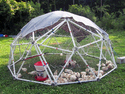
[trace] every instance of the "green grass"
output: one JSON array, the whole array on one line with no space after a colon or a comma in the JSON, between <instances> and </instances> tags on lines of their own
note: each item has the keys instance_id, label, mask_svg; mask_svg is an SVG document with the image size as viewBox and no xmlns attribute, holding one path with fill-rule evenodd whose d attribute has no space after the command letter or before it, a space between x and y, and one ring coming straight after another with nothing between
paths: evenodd
<instances>
[{"instance_id":1,"label":"green grass","mask_svg":"<svg viewBox=\"0 0 125 94\"><path fill-rule=\"evenodd\" d=\"M0 38L0 94L77 94L75 93L84 94L82 93L87 94L125 94L125 64L118 64L118 68L114 71L109 74L99 81L95 82L91 82L79 84L75 84L59 86L55 87L38 84L27 82L15 80L14 81L7 67L8 61L9 59L10 45L13 39L11 38ZM125 32L114 32L111 34L109 34L111 41L112 41L115 52L120 56L125 56L125 37L124 39ZM116 54L115 58L117 56Z\"/></svg>"}]
</instances>

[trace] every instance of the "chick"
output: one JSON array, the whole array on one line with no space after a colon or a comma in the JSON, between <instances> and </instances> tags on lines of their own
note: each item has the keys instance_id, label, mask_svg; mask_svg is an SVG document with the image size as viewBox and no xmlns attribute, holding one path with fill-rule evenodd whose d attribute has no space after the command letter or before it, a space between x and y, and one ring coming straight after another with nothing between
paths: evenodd
<instances>
[{"instance_id":1,"label":"chick","mask_svg":"<svg viewBox=\"0 0 125 94\"><path fill-rule=\"evenodd\" d=\"M103 77L102 76L101 72L100 74L99 72L99 78Z\"/></svg>"},{"instance_id":2,"label":"chick","mask_svg":"<svg viewBox=\"0 0 125 94\"><path fill-rule=\"evenodd\" d=\"M23 77L22 76L22 74L20 73L16 76L19 78Z\"/></svg>"},{"instance_id":3,"label":"chick","mask_svg":"<svg viewBox=\"0 0 125 94\"><path fill-rule=\"evenodd\" d=\"M60 56L63 56L63 53L60 53Z\"/></svg>"},{"instance_id":4,"label":"chick","mask_svg":"<svg viewBox=\"0 0 125 94\"><path fill-rule=\"evenodd\" d=\"M86 75L86 72L82 71L81 74L82 75Z\"/></svg>"},{"instance_id":5,"label":"chick","mask_svg":"<svg viewBox=\"0 0 125 94\"><path fill-rule=\"evenodd\" d=\"M109 60L107 60L106 63L106 65L113 63Z\"/></svg>"},{"instance_id":6,"label":"chick","mask_svg":"<svg viewBox=\"0 0 125 94\"><path fill-rule=\"evenodd\" d=\"M54 73L54 75L57 75L58 73L57 69Z\"/></svg>"},{"instance_id":7,"label":"chick","mask_svg":"<svg viewBox=\"0 0 125 94\"><path fill-rule=\"evenodd\" d=\"M91 70L94 71L95 71L95 68L90 67Z\"/></svg>"},{"instance_id":8,"label":"chick","mask_svg":"<svg viewBox=\"0 0 125 94\"><path fill-rule=\"evenodd\" d=\"M70 77L70 81L74 81L78 78L74 75L71 75Z\"/></svg>"},{"instance_id":9,"label":"chick","mask_svg":"<svg viewBox=\"0 0 125 94\"><path fill-rule=\"evenodd\" d=\"M22 71L27 72L27 68L22 68Z\"/></svg>"},{"instance_id":10,"label":"chick","mask_svg":"<svg viewBox=\"0 0 125 94\"><path fill-rule=\"evenodd\" d=\"M32 75L36 75L38 73L35 71L30 71L32 72L28 72L28 74Z\"/></svg>"},{"instance_id":11,"label":"chick","mask_svg":"<svg viewBox=\"0 0 125 94\"><path fill-rule=\"evenodd\" d=\"M80 73L78 72L76 72L75 75L78 79L80 77Z\"/></svg>"},{"instance_id":12,"label":"chick","mask_svg":"<svg viewBox=\"0 0 125 94\"><path fill-rule=\"evenodd\" d=\"M104 67L107 66L103 63L101 64L103 68Z\"/></svg>"},{"instance_id":13,"label":"chick","mask_svg":"<svg viewBox=\"0 0 125 94\"><path fill-rule=\"evenodd\" d=\"M86 75L82 76L83 80L85 80L85 81L89 78L87 77L89 76Z\"/></svg>"},{"instance_id":14,"label":"chick","mask_svg":"<svg viewBox=\"0 0 125 94\"><path fill-rule=\"evenodd\" d=\"M83 78L78 78L78 81L83 81Z\"/></svg>"},{"instance_id":15,"label":"chick","mask_svg":"<svg viewBox=\"0 0 125 94\"><path fill-rule=\"evenodd\" d=\"M99 66L99 64L95 64L97 65L98 68Z\"/></svg>"},{"instance_id":16,"label":"chick","mask_svg":"<svg viewBox=\"0 0 125 94\"><path fill-rule=\"evenodd\" d=\"M98 71L94 71L95 75L98 75Z\"/></svg>"},{"instance_id":17,"label":"chick","mask_svg":"<svg viewBox=\"0 0 125 94\"><path fill-rule=\"evenodd\" d=\"M50 79L48 79L43 82L50 84L51 84L51 83Z\"/></svg>"},{"instance_id":18,"label":"chick","mask_svg":"<svg viewBox=\"0 0 125 94\"><path fill-rule=\"evenodd\" d=\"M88 72L90 71L89 68L86 68L85 71Z\"/></svg>"},{"instance_id":19,"label":"chick","mask_svg":"<svg viewBox=\"0 0 125 94\"><path fill-rule=\"evenodd\" d=\"M102 71L101 69L100 72L103 76L104 72L103 69Z\"/></svg>"},{"instance_id":20,"label":"chick","mask_svg":"<svg viewBox=\"0 0 125 94\"><path fill-rule=\"evenodd\" d=\"M108 69L108 67L102 67L103 72L104 71L107 71Z\"/></svg>"},{"instance_id":21,"label":"chick","mask_svg":"<svg viewBox=\"0 0 125 94\"><path fill-rule=\"evenodd\" d=\"M54 77L56 80L58 76L56 75L54 75Z\"/></svg>"},{"instance_id":22,"label":"chick","mask_svg":"<svg viewBox=\"0 0 125 94\"><path fill-rule=\"evenodd\" d=\"M93 73L91 72L88 73L91 75L93 75Z\"/></svg>"},{"instance_id":23,"label":"chick","mask_svg":"<svg viewBox=\"0 0 125 94\"><path fill-rule=\"evenodd\" d=\"M112 69L114 67L113 64L109 64L107 67L109 68L107 69Z\"/></svg>"},{"instance_id":24,"label":"chick","mask_svg":"<svg viewBox=\"0 0 125 94\"><path fill-rule=\"evenodd\" d=\"M76 61L71 61L70 64L72 67L75 67L76 63Z\"/></svg>"},{"instance_id":25,"label":"chick","mask_svg":"<svg viewBox=\"0 0 125 94\"><path fill-rule=\"evenodd\" d=\"M68 82L66 78L63 78L64 83Z\"/></svg>"},{"instance_id":26,"label":"chick","mask_svg":"<svg viewBox=\"0 0 125 94\"><path fill-rule=\"evenodd\" d=\"M71 75L72 74L67 74L65 78L69 79Z\"/></svg>"},{"instance_id":27,"label":"chick","mask_svg":"<svg viewBox=\"0 0 125 94\"><path fill-rule=\"evenodd\" d=\"M65 69L66 74L67 73L70 73L70 75L73 71L70 69Z\"/></svg>"}]
</instances>

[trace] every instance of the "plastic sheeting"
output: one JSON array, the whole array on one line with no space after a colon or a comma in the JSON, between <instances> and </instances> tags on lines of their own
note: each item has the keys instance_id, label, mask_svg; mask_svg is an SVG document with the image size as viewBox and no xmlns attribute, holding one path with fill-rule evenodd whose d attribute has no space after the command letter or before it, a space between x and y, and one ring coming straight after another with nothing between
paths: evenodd
<instances>
[{"instance_id":1,"label":"plastic sheeting","mask_svg":"<svg viewBox=\"0 0 125 94\"><path fill-rule=\"evenodd\" d=\"M94 28L98 30L102 33L106 35L108 35L106 32L99 27L93 22L87 18L82 16L77 15L69 12L61 11L52 11L54 12L50 12L46 14L39 16L35 18L34 18L30 21L22 28L20 33L18 33L22 35L22 37L23 37L32 32L37 30L42 29L46 27L50 26L57 22L63 17L63 18L68 17L72 17L75 21L80 22L81 22L86 25Z\"/></svg>"}]
</instances>

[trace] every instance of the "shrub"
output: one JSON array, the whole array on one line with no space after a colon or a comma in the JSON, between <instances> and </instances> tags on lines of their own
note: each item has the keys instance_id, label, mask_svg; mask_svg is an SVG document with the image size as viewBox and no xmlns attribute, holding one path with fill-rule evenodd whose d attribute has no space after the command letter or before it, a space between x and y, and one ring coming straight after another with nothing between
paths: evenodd
<instances>
[{"instance_id":1,"label":"shrub","mask_svg":"<svg viewBox=\"0 0 125 94\"><path fill-rule=\"evenodd\" d=\"M35 2L37 3L35 3L31 1L29 1L28 4L32 6L31 9L32 7L31 11L32 10L30 14L30 18L33 18L40 15L44 14L43 9L39 8L41 7L40 3Z\"/></svg>"},{"instance_id":2,"label":"shrub","mask_svg":"<svg viewBox=\"0 0 125 94\"><path fill-rule=\"evenodd\" d=\"M120 12L120 14L117 18L116 15L113 13L109 14L108 12L104 13L104 16L101 18L99 19L101 20L97 21L97 25L98 25L105 30L112 30L110 29L118 31L125 30L125 9L123 9L123 13Z\"/></svg>"},{"instance_id":3,"label":"shrub","mask_svg":"<svg viewBox=\"0 0 125 94\"><path fill-rule=\"evenodd\" d=\"M0 0L0 32L6 32L8 25L8 21L9 23L12 17L13 12L11 11L11 7L10 6L7 2L6 0Z\"/></svg>"},{"instance_id":4,"label":"shrub","mask_svg":"<svg viewBox=\"0 0 125 94\"><path fill-rule=\"evenodd\" d=\"M41 14L43 14L43 10L41 9L40 8L40 4L36 3L31 2L33 1L27 3L22 1L20 2L15 1L17 0L0 0L0 19L1 17L0 22L0 29L1 33L6 34L17 34L24 25L32 18L37 16Z\"/></svg>"},{"instance_id":5,"label":"shrub","mask_svg":"<svg viewBox=\"0 0 125 94\"><path fill-rule=\"evenodd\" d=\"M114 25L114 29L119 30L125 30L125 7L123 10L123 13L120 13L119 17L116 19L116 23Z\"/></svg>"},{"instance_id":6,"label":"shrub","mask_svg":"<svg viewBox=\"0 0 125 94\"><path fill-rule=\"evenodd\" d=\"M100 20L96 22L96 24L105 30L113 29L114 28L115 18L114 20L115 16L112 12L111 16L107 11L103 16L104 17L100 18Z\"/></svg>"},{"instance_id":7,"label":"shrub","mask_svg":"<svg viewBox=\"0 0 125 94\"><path fill-rule=\"evenodd\" d=\"M97 18L95 16L94 11L93 13L89 6L85 6L83 7L82 5L78 5L76 4L74 5L70 5L68 11L74 13L88 18L95 22L97 21Z\"/></svg>"}]
</instances>

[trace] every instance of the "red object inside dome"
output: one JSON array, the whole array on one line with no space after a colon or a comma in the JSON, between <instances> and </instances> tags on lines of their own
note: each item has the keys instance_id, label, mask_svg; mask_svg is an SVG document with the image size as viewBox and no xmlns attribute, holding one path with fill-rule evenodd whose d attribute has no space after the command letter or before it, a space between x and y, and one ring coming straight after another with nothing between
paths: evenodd
<instances>
[{"instance_id":1,"label":"red object inside dome","mask_svg":"<svg viewBox=\"0 0 125 94\"><path fill-rule=\"evenodd\" d=\"M38 66L43 66L42 62L40 61L37 62L33 65ZM46 65L45 61L43 61L44 65ZM47 62L47 64L48 64L48 63Z\"/></svg>"},{"instance_id":2,"label":"red object inside dome","mask_svg":"<svg viewBox=\"0 0 125 94\"><path fill-rule=\"evenodd\" d=\"M48 79L48 76L44 78L41 76L35 76L35 80L40 81L44 81Z\"/></svg>"}]
</instances>

